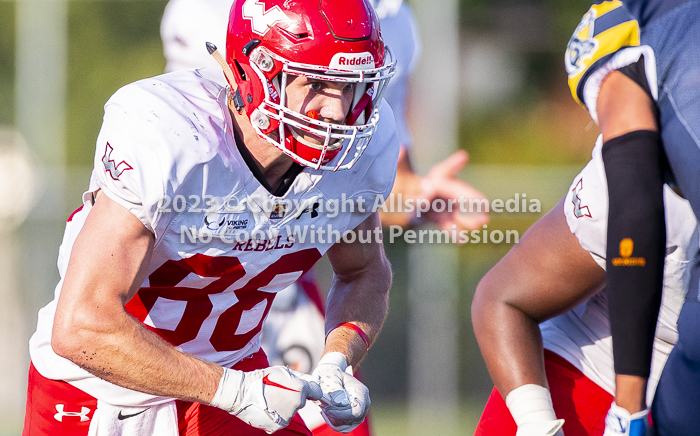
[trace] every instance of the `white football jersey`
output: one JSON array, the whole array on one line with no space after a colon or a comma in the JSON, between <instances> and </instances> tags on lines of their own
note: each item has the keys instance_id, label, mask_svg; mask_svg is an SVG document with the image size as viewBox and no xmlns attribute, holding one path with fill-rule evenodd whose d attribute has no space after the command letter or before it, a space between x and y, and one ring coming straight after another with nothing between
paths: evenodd
<instances>
[{"instance_id":1,"label":"white football jersey","mask_svg":"<svg viewBox=\"0 0 700 436\"><path fill-rule=\"evenodd\" d=\"M100 188L110 199L130 210L156 237L147 276L139 291L125 306L128 312L172 345L181 350L228 367L259 349L261 328L276 293L296 281L345 233L363 222L391 189L396 169L399 147L391 108L384 104L378 129L363 155L351 169L335 173L305 168L282 197L273 196L253 176L235 144L223 75L218 67L172 73L136 82L118 90L105 106L105 117L98 139L93 173L83 208L68 222L59 257L59 271L64 278L72 245L90 210L92 193ZM166 400L119 387L96 377L53 352L50 343L55 306L63 281L56 286L55 299L40 311L37 330L30 342L30 353L36 369L47 378L65 380L102 401L118 405L154 404Z\"/></svg>"},{"instance_id":2,"label":"white football jersey","mask_svg":"<svg viewBox=\"0 0 700 436\"><path fill-rule=\"evenodd\" d=\"M678 336L676 323L689 282L690 262L698 252L697 222L688 202L665 186L664 193L667 239L662 302L656 333L651 371L646 399L650 403L664 364ZM574 309L541 324L544 347L556 353L571 363L590 379L613 395L615 391L615 376L613 364L612 347L606 291L602 290ZM566 197L564 207L566 219L571 231L599 265L605 269L608 204L607 185L602 156L602 140L599 136L590 162L575 178Z\"/></svg>"}]
</instances>

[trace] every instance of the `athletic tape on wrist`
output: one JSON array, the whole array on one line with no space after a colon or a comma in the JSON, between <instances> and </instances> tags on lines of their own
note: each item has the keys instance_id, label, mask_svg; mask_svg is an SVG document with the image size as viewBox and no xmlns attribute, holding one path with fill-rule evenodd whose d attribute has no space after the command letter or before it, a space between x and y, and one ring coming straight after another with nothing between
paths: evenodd
<instances>
[{"instance_id":1,"label":"athletic tape on wrist","mask_svg":"<svg viewBox=\"0 0 700 436\"><path fill-rule=\"evenodd\" d=\"M545 388L541 386L533 384L526 384L511 391L505 398L506 404L513 418L518 426L531 422L546 421L552 421L557 419L552 405L550 392Z\"/></svg>"},{"instance_id":2,"label":"athletic tape on wrist","mask_svg":"<svg viewBox=\"0 0 700 436\"><path fill-rule=\"evenodd\" d=\"M221 378L216 392L210 403L211 406L217 407L225 410L230 413L234 413L235 404L241 388L241 384L243 380L243 373L240 371L224 368L224 373Z\"/></svg>"},{"instance_id":3,"label":"athletic tape on wrist","mask_svg":"<svg viewBox=\"0 0 700 436\"><path fill-rule=\"evenodd\" d=\"M323 364L329 364L337 366L344 372L348 368L346 356L339 352L329 352L322 357L319 362L319 366Z\"/></svg>"},{"instance_id":4,"label":"athletic tape on wrist","mask_svg":"<svg viewBox=\"0 0 700 436\"><path fill-rule=\"evenodd\" d=\"M361 328L354 324L347 322L338 325L329 330L326 335L326 339L330 333L334 330L341 327L347 327L352 329L356 331L361 338L365 343L367 350L369 350L370 346L369 338Z\"/></svg>"}]
</instances>

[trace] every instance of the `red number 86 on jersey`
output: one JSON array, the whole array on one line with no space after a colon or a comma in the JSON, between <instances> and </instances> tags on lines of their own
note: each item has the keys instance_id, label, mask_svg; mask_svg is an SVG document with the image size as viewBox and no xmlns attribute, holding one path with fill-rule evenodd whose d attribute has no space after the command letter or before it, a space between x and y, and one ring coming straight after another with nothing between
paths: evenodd
<instances>
[{"instance_id":1,"label":"red number 86 on jersey","mask_svg":"<svg viewBox=\"0 0 700 436\"><path fill-rule=\"evenodd\" d=\"M221 256L215 257L199 254L180 260L169 260L149 276L149 287L142 287L124 308L152 331L175 347L195 339L206 320L212 316L219 316L209 340L216 351L235 351L244 347L261 329L275 295L270 292L259 291L283 274L306 272L322 257L317 249L313 248L286 254L239 288L228 289L246 273L238 258ZM152 311L162 313L159 321L154 322L149 315ZM252 321L246 318L246 313L256 313L253 326L247 325ZM162 316L164 306L170 309ZM195 274L195 280L190 280L191 274Z\"/></svg>"}]
</instances>

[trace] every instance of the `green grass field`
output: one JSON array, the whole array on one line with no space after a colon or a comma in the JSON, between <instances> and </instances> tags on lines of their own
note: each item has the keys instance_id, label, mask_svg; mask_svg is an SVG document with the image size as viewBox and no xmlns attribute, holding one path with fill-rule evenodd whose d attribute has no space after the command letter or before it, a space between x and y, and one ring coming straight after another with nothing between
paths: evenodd
<instances>
[{"instance_id":1,"label":"green grass field","mask_svg":"<svg viewBox=\"0 0 700 436\"><path fill-rule=\"evenodd\" d=\"M424 436L428 435L451 436L458 436L472 435L475 429L484 404L478 404L474 401L465 401L460 404L456 412L456 417L454 425L447 425L441 417L429 417L423 416L418 419L413 419L410 415L408 407L404 404L389 403L381 404L373 403L371 407L371 420L374 431L374 436Z\"/></svg>"}]
</instances>

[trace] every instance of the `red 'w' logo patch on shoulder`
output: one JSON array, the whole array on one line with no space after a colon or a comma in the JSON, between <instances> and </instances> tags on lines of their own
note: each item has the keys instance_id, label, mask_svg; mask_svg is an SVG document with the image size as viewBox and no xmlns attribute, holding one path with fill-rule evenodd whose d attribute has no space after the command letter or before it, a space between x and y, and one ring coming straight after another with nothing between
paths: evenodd
<instances>
[{"instance_id":1,"label":"red 'w' logo patch on shoulder","mask_svg":"<svg viewBox=\"0 0 700 436\"><path fill-rule=\"evenodd\" d=\"M111 154L114 148L107 142L104 155L102 159L102 162L105 168L105 171L110 173L110 175L114 180L118 180L120 175L127 170L132 170L133 167L123 160L117 164L115 164L115 160L111 159Z\"/></svg>"},{"instance_id":2,"label":"red 'w' logo patch on shoulder","mask_svg":"<svg viewBox=\"0 0 700 436\"><path fill-rule=\"evenodd\" d=\"M572 199L574 215L576 218L587 217L592 218L588 206L582 205L582 201L579 196L580 191L583 189L583 179L581 178L572 191L573 192Z\"/></svg>"}]
</instances>

